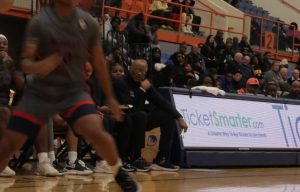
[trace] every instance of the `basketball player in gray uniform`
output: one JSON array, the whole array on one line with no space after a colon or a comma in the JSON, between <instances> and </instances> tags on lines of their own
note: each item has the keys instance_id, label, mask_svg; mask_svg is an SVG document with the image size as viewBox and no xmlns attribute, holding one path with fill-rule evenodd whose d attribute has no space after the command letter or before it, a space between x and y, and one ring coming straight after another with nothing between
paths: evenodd
<instances>
[{"instance_id":1,"label":"basketball player in gray uniform","mask_svg":"<svg viewBox=\"0 0 300 192\"><path fill-rule=\"evenodd\" d=\"M4 169L10 158L25 142L30 137L34 137L39 129L52 114L57 113L63 114L64 118L72 128L74 133L81 136L92 144L97 153L107 161L111 167L116 181L124 191L132 192L139 191L139 185L124 171L120 169L121 161L119 157L112 137L104 131L96 111L96 106L88 94L84 90L84 80L83 67L89 56L91 56L93 67L97 76L106 95L106 100L117 120L122 120L122 114L118 107L118 103L114 98L108 74L109 74L103 58L102 50L99 42L98 25L89 14L75 7L72 0L54 0L54 6L44 8L39 15L31 20L27 29L22 57L21 65L23 72L34 76L32 83L25 90L22 99L19 104L13 112L8 127L0 141L0 172Z\"/></svg>"}]
</instances>

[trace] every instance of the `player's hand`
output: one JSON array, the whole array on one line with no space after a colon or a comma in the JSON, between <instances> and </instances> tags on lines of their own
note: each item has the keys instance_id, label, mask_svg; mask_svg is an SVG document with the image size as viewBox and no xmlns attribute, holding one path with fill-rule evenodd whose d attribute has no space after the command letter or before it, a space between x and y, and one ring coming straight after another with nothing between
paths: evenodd
<instances>
[{"instance_id":1,"label":"player's hand","mask_svg":"<svg viewBox=\"0 0 300 192\"><path fill-rule=\"evenodd\" d=\"M116 121L120 122L123 121L123 116L124 114L122 110L120 110L119 105L120 105L114 98L110 98L112 99L107 100L107 105L110 109L113 117Z\"/></svg>"},{"instance_id":2,"label":"player's hand","mask_svg":"<svg viewBox=\"0 0 300 192\"><path fill-rule=\"evenodd\" d=\"M140 86L142 86L140 87L146 91L150 89L152 85L151 84L149 80L147 79L146 79L142 81Z\"/></svg>"},{"instance_id":3,"label":"player's hand","mask_svg":"<svg viewBox=\"0 0 300 192\"><path fill-rule=\"evenodd\" d=\"M104 105L103 106L99 107L101 106L97 106L97 111L98 111L102 113L111 114L112 112L110 108L108 106Z\"/></svg>"},{"instance_id":4,"label":"player's hand","mask_svg":"<svg viewBox=\"0 0 300 192\"><path fill-rule=\"evenodd\" d=\"M178 120L180 128L181 128L181 133L182 131L186 132L188 128L188 126L185 121L181 116Z\"/></svg>"},{"instance_id":5,"label":"player's hand","mask_svg":"<svg viewBox=\"0 0 300 192\"><path fill-rule=\"evenodd\" d=\"M63 62L63 55L59 53L54 53L56 54L53 54L47 58L46 58L44 62L46 63L41 67L39 72L38 75L41 76L45 76L47 75L55 69L56 69L57 66Z\"/></svg>"},{"instance_id":6,"label":"player's hand","mask_svg":"<svg viewBox=\"0 0 300 192\"><path fill-rule=\"evenodd\" d=\"M102 122L104 118L104 114L102 113L103 112L97 111L98 117L99 117Z\"/></svg>"}]
</instances>

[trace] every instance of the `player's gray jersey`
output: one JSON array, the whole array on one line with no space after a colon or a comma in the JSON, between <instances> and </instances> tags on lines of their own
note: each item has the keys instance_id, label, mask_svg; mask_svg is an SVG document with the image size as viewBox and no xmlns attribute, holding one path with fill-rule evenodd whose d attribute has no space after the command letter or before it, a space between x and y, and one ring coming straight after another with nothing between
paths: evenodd
<instances>
[{"instance_id":1,"label":"player's gray jersey","mask_svg":"<svg viewBox=\"0 0 300 192\"><path fill-rule=\"evenodd\" d=\"M42 60L57 52L63 53L64 57L63 62L53 71L48 75L44 77L34 76L32 82L28 85L27 90L42 97L57 97L58 100L65 95L84 89L84 75L83 73L84 65L88 58L89 52L99 41L99 32L98 25L92 17L87 13L77 8L73 17L68 20L62 20L56 16L55 11L53 7L45 7L38 16L34 17L30 22L27 28L25 42L33 42L38 45L38 49L36 57L36 60Z\"/></svg>"}]
</instances>

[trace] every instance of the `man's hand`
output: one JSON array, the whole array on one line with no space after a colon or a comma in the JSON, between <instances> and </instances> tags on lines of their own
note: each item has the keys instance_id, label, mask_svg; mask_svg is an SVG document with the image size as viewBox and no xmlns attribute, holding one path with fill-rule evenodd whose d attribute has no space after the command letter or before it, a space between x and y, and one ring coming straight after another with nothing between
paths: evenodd
<instances>
[{"instance_id":1,"label":"man's hand","mask_svg":"<svg viewBox=\"0 0 300 192\"><path fill-rule=\"evenodd\" d=\"M4 59L4 58L8 57L8 53L5 51L0 51L0 59Z\"/></svg>"},{"instance_id":2,"label":"man's hand","mask_svg":"<svg viewBox=\"0 0 300 192\"><path fill-rule=\"evenodd\" d=\"M146 91L150 89L152 85L151 84L149 81L149 80L146 79L142 81L141 84L141 88Z\"/></svg>"},{"instance_id":3,"label":"man's hand","mask_svg":"<svg viewBox=\"0 0 300 192\"><path fill-rule=\"evenodd\" d=\"M116 121L120 122L123 121L123 114L124 116L123 110L122 112L119 108L119 104L114 98L110 98L112 99L107 100L107 105L110 109L113 117Z\"/></svg>"},{"instance_id":4,"label":"man's hand","mask_svg":"<svg viewBox=\"0 0 300 192\"><path fill-rule=\"evenodd\" d=\"M5 59L7 63L8 61L8 66L5 67L9 67L7 68L12 72L16 71L15 70L13 60L8 54L8 53L4 51L0 51L0 59L4 60Z\"/></svg>"},{"instance_id":5,"label":"man's hand","mask_svg":"<svg viewBox=\"0 0 300 192\"><path fill-rule=\"evenodd\" d=\"M182 131L186 132L188 128L188 127L185 121L181 116L180 118L178 118L179 125L181 129L181 133Z\"/></svg>"}]
</instances>

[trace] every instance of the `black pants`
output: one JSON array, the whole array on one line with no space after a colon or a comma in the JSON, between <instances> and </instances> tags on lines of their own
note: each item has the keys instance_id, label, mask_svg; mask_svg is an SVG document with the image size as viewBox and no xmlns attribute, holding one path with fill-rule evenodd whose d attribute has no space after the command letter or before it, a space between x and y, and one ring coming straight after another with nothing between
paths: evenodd
<instances>
[{"instance_id":1,"label":"black pants","mask_svg":"<svg viewBox=\"0 0 300 192\"><path fill-rule=\"evenodd\" d=\"M195 24L200 25L201 23L201 17L196 15L195 16L194 14L192 23ZM199 28L201 27L198 26L192 26L192 31L195 32L199 32Z\"/></svg>"},{"instance_id":2,"label":"black pants","mask_svg":"<svg viewBox=\"0 0 300 192\"><path fill-rule=\"evenodd\" d=\"M148 113L141 111L126 114L124 123L118 125L117 132L117 143L119 151L121 158L131 157L134 160L141 156L141 149L144 148L145 142L145 132L151 130L160 126L161 132L159 148L159 156L169 158L172 146L175 129L175 122L173 117L166 112L157 108L154 108Z\"/></svg>"},{"instance_id":3,"label":"black pants","mask_svg":"<svg viewBox=\"0 0 300 192\"><path fill-rule=\"evenodd\" d=\"M138 112L133 112L125 114L125 118L123 123L119 123L116 128L117 136L117 144L118 148L121 158L125 159L125 158L129 157L133 159L134 160L141 156L141 150L144 146L145 140L145 135L147 123L147 113L143 111L136 111Z\"/></svg>"},{"instance_id":4,"label":"black pants","mask_svg":"<svg viewBox=\"0 0 300 192\"><path fill-rule=\"evenodd\" d=\"M173 140L175 129L175 124L174 117L173 117L168 113L160 109L156 108L154 108L154 109L149 112L151 113L148 113L148 120L147 131L151 130L155 128L160 127L161 133L160 138L159 151L158 156L162 157L166 157L168 160L170 157L171 150L172 148Z\"/></svg>"}]
</instances>

